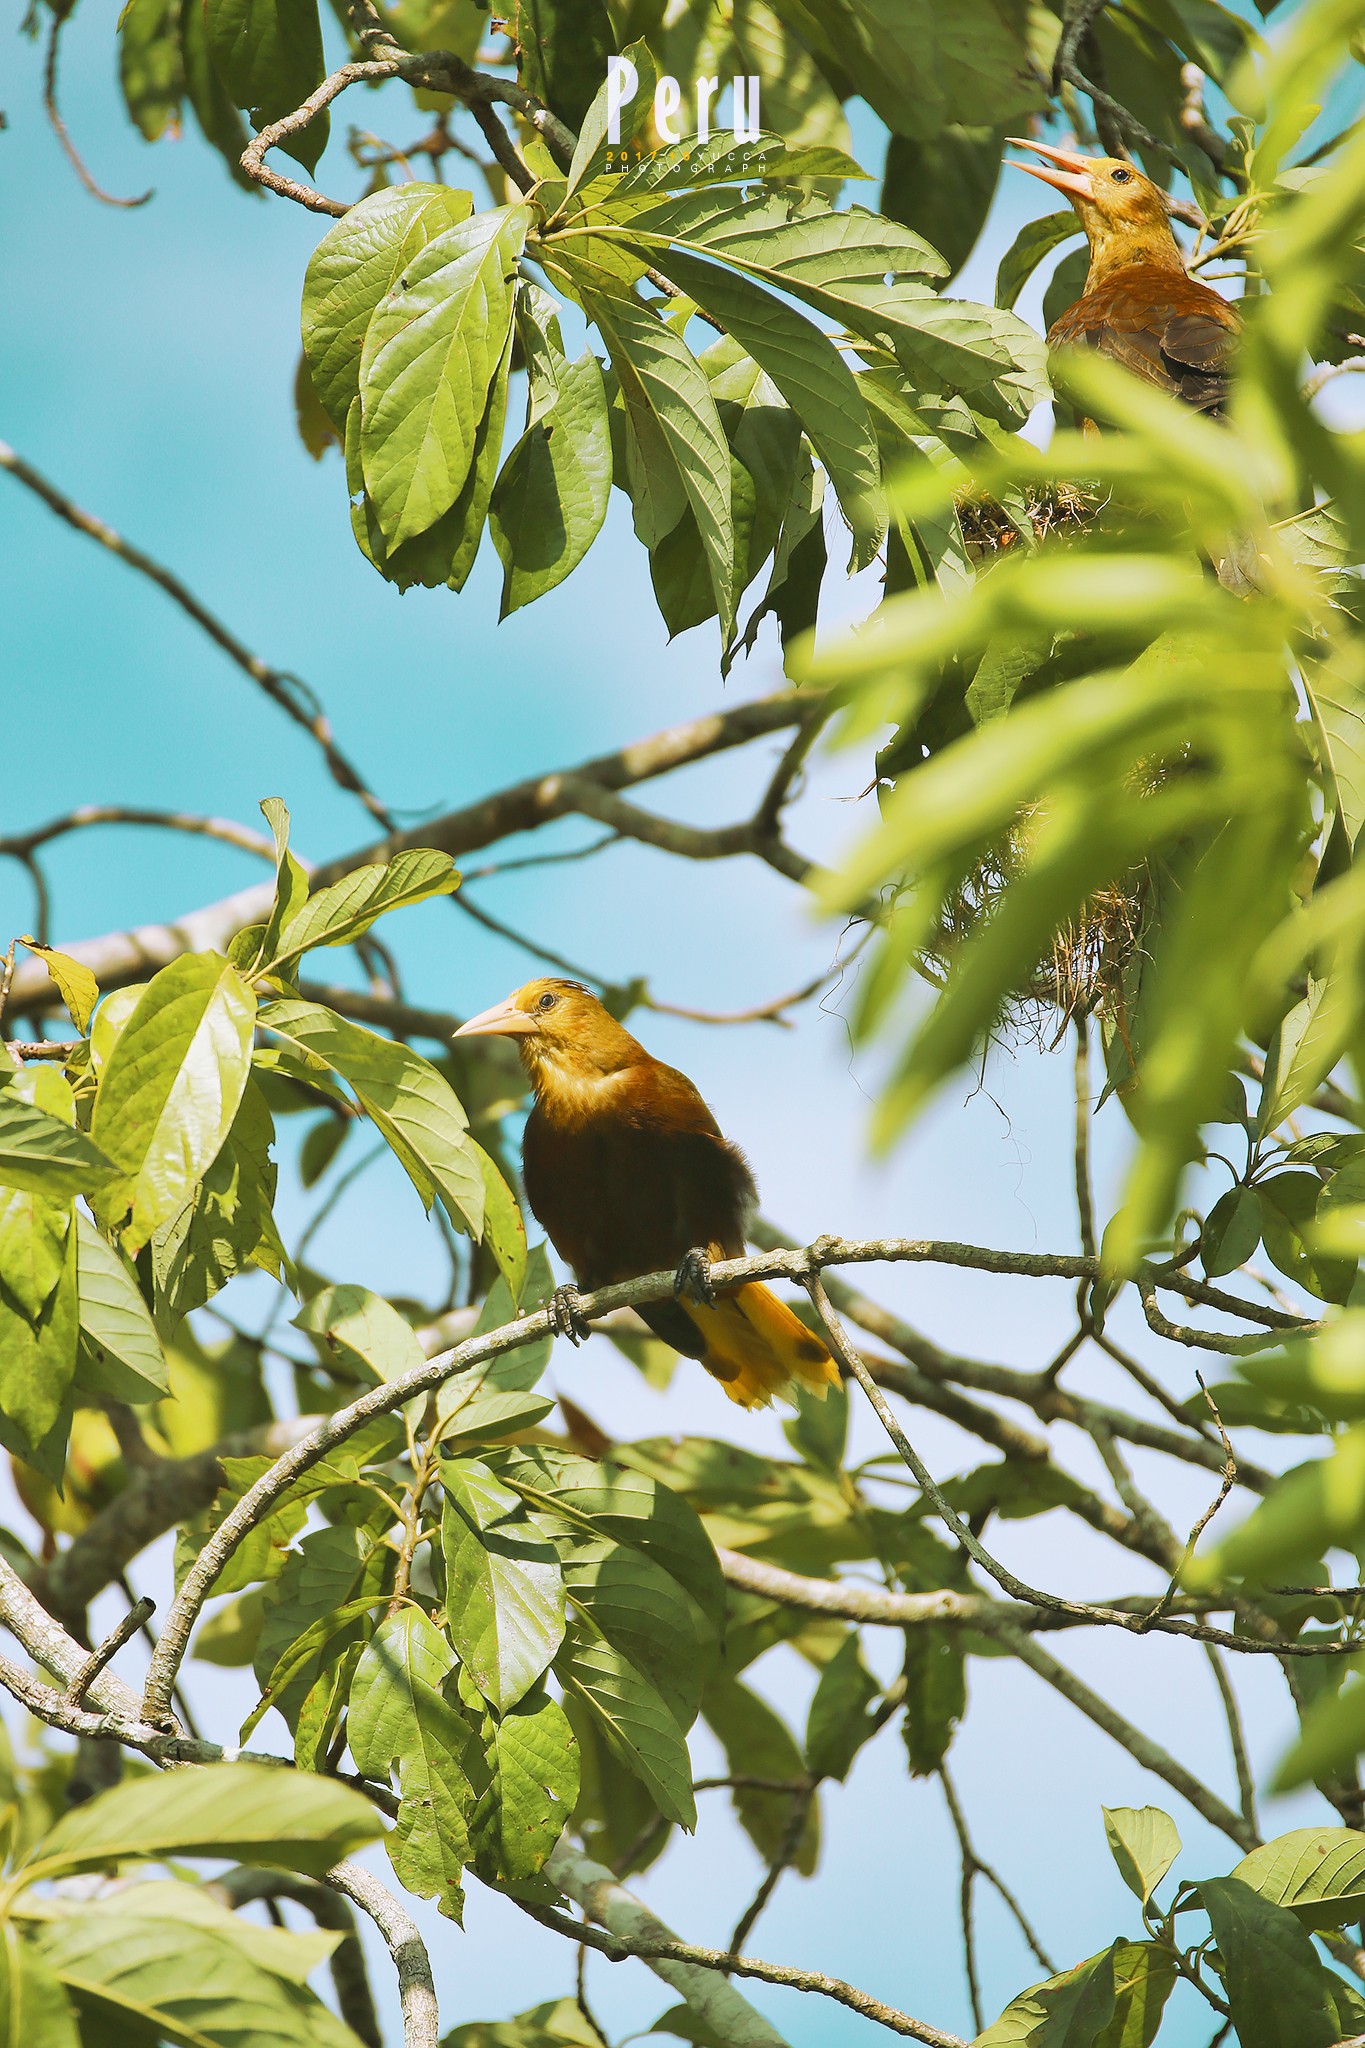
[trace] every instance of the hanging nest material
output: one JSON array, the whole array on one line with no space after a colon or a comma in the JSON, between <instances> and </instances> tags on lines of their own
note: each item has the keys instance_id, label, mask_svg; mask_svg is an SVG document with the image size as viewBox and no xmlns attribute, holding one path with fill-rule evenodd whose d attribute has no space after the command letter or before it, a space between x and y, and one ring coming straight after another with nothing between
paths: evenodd
<instances>
[{"instance_id":1,"label":"hanging nest material","mask_svg":"<svg viewBox=\"0 0 1365 2048\"><path fill-rule=\"evenodd\" d=\"M1037 542L1070 529L1084 529L1096 516L1108 500L1103 492L1071 482L1055 482L1026 488L1018 494L1021 501L1013 512L989 495L969 491L958 498L956 507L968 555L975 563L1019 545L1027 524Z\"/></svg>"},{"instance_id":2,"label":"hanging nest material","mask_svg":"<svg viewBox=\"0 0 1365 2048\"><path fill-rule=\"evenodd\" d=\"M1138 993L1161 881L1150 862L1142 862L1118 882L1092 894L1078 916L1056 927L1048 950L1008 998L996 1023L996 1034L1053 1047L1075 1017L1093 1017L1126 1043L1129 1017ZM1027 817L980 858L944 904L936 930L922 956L925 969L938 981L946 978L964 944L976 936L1027 865Z\"/></svg>"}]
</instances>

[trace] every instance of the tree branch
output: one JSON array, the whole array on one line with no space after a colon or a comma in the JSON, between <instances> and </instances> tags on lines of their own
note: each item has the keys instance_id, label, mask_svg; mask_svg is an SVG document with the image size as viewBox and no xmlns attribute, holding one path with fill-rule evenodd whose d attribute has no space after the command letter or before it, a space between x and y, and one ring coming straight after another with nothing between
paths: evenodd
<instances>
[{"instance_id":1,"label":"tree branch","mask_svg":"<svg viewBox=\"0 0 1365 2048\"><path fill-rule=\"evenodd\" d=\"M317 866L312 877L315 889L326 886L363 865L388 860L407 847L433 847L457 856L574 813L577 807L565 790L566 782L611 791L659 777L683 765L717 755L793 724L809 711L809 696L790 690L744 703L655 733L572 769L528 778L461 808ZM238 931L267 917L274 884L254 885L191 912L173 924L150 925L69 944L64 949L90 967L105 990L144 978L188 950L222 949ZM41 962L33 959L15 968L11 1009L22 1015L56 1006L61 998ZM0 467L6 452L0 443Z\"/></svg>"},{"instance_id":2,"label":"tree branch","mask_svg":"<svg viewBox=\"0 0 1365 2048\"><path fill-rule=\"evenodd\" d=\"M335 744L327 718L312 688L292 673L275 669L250 650L198 598L178 576L118 534L108 523L78 506L6 443L0 440L0 464L46 504L65 523L94 540L162 589L265 694L279 709L313 738L322 752L332 779L343 789L358 796L369 812L386 829L393 829L390 814L369 791L353 764Z\"/></svg>"},{"instance_id":3,"label":"tree branch","mask_svg":"<svg viewBox=\"0 0 1365 2048\"><path fill-rule=\"evenodd\" d=\"M575 1941L583 1941L618 1960L630 1955L640 1958L684 1997L689 2006L734 2048L785 2048L781 2037L718 1972L729 1973L824 1995L929 2048L967 2048L959 2038L900 2012L837 1978L682 1943L644 1904L617 1881L612 1873L563 1841L545 1864L546 1875L610 1932L604 1936L548 1908L523 1906L523 1910Z\"/></svg>"},{"instance_id":4,"label":"tree branch","mask_svg":"<svg viewBox=\"0 0 1365 2048\"><path fill-rule=\"evenodd\" d=\"M397 1974L405 2048L438 2048L439 2014L429 1955L415 1922L400 1901L373 1875L354 1863L342 1862L324 1873L323 1882L364 1911L374 1922L389 1949Z\"/></svg>"}]
</instances>

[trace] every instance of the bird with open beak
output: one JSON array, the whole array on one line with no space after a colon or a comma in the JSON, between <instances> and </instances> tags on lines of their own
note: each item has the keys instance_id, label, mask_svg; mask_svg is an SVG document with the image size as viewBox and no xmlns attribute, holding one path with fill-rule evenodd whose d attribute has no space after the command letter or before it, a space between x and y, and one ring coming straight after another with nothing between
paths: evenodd
<instances>
[{"instance_id":1,"label":"bird with open beak","mask_svg":"<svg viewBox=\"0 0 1365 2048\"><path fill-rule=\"evenodd\" d=\"M1022 138L1008 138L1046 160L1040 164L1012 164L1068 196L1089 243L1089 268L1083 295L1054 322L1047 336L1050 347L1087 346L1107 355L1132 372L1202 412L1218 415L1226 398L1231 353L1241 327L1237 312L1215 290L1188 275L1163 193L1131 163L1119 158L1096 158Z\"/></svg>"},{"instance_id":2,"label":"bird with open beak","mask_svg":"<svg viewBox=\"0 0 1365 2048\"><path fill-rule=\"evenodd\" d=\"M541 977L463 1025L455 1037L496 1035L514 1038L535 1097L523 1139L523 1173L529 1205L582 1288L593 1289L661 1270L676 1270L674 1298L640 1306L639 1312L653 1332L681 1354L698 1359L737 1404L757 1408L798 1383L821 1395L838 1380L837 1368L824 1345L768 1287L754 1281L716 1292L709 1279L710 1262L745 1255L747 1226L758 1197L745 1156L725 1139L704 1100L687 1076L653 1058L590 992L572 981ZM557 1328L576 1342L586 1333L575 1287L561 1287L551 1309Z\"/></svg>"}]
</instances>

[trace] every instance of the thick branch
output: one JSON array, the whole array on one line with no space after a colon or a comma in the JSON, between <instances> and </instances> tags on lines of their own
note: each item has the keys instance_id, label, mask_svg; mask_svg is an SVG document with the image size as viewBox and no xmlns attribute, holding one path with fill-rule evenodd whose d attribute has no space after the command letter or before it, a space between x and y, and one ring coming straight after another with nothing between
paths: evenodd
<instances>
[{"instance_id":1,"label":"thick branch","mask_svg":"<svg viewBox=\"0 0 1365 2048\"><path fill-rule=\"evenodd\" d=\"M809 696L786 691L669 728L568 770L532 777L459 809L318 866L312 880L320 888L368 863L388 860L406 847L433 847L457 857L520 832L530 831L577 810L565 784L590 784L608 792L637 784L791 726L810 713ZM254 885L192 912L173 924L147 926L68 944L64 949L90 967L105 990L146 977L188 950L222 949L238 931L267 917L273 897L273 884ZM39 959L16 966L10 1002L11 1011L25 1015L58 1004L60 997Z\"/></svg>"},{"instance_id":2,"label":"thick branch","mask_svg":"<svg viewBox=\"0 0 1365 2048\"><path fill-rule=\"evenodd\" d=\"M438 2048L439 2014L429 1955L418 1928L400 1901L373 1875L354 1863L344 1862L325 1872L323 1882L362 1909L374 1922L389 1949L397 1974L404 2035L404 2048Z\"/></svg>"}]
</instances>

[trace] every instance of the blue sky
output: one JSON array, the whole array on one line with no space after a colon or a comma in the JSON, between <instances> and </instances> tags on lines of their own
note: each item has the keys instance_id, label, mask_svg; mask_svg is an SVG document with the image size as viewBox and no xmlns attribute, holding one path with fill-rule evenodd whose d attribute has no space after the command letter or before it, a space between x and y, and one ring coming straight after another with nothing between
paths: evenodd
<instances>
[{"instance_id":1,"label":"blue sky","mask_svg":"<svg viewBox=\"0 0 1365 2048\"><path fill-rule=\"evenodd\" d=\"M302 271L322 225L298 207L244 196L196 136L148 150L128 128L116 97L113 0L86 0L63 43L62 108L93 172L110 191L156 190L146 208L111 212L81 191L42 119L38 49L12 40L0 207L6 278L0 432L59 484L185 578L252 648L311 682L372 786L404 816L454 806L533 770L554 768L782 682L771 638L722 685L712 627L667 643L620 497L587 564L559 591L498 627L498 566L489 546L464 594L392 591L354 549L338 462L312 463L295 438L291 400ZM198 810L255 823L261 796L285 796L301 852L322 859L370 837L364 814L321 773L314 748L159 594L0 476L6 830L94 801ZM874 1069L851 1053L840 989L785 1030L713 1030L654 1016L638 1022L651 1049L687 1068L754 1162L769 1215L794 1233L922 1234L1019 1249L1071 1249L1069 1061L1017 1045L948 1093L887 1165L869 1164L864 1137ZM1104 1738L1011 1664L974 1664L971 1712L953 1760L979 1845L1026 1898L1060 1964L1085 1956L1137 1921L1104 1848L1099 1805L1161 1803L1177 1811L1192 1876L1230 1867L1227 1847ZM488 881L478 900L557 949L617 978L643 972L661 999L732 1010L795 986L835 958L839 934L752 863L681 864L634 847L595 862ZM956 1865L937 1787L908 1782L895 1738L884 1738L826 1804L826 1858L817 1883L787 1879L752 1940L755 1952L841 1974L914 2013L970 2031L956 1936ZM249 857L198 840L112 830L59 843L50 857L57 942L183 911L256 877ZM1229 1797L1233 1780L1206 1664L1188 1645L1067 1638L1066 1659ZM1067 1330L1068 1291L917 1268L879 1274L873 1289L950 1347L1012 1364L1039 1365ZM506 2013L570 1986L565 1945L474 1887L465 1935L427 1915L445 2023ZM738 1417L700 1373L684 1368L659 1397L602 1340L552 1360L551 1379L622 1437L691 1430L779 1448L775 1421ZM395 1293L435 1287L444 1262L397 1170L343 1201L314 1248L333 1275ZM415 1000L463 1012L486 1006L528 975L526 956L439 903L389 922ZM678 1844L642 1888L681 1934L721 1943L759 1876L755 1856L713 1793L696 1842ZM1008 1529L1011 1561L1048 1584L1116 1593L1148 1581L1053 1517ZM778 741L675 778L648 802L709 824L741 816ZM829 852L860 822L865 757L820 760L792 823L804 851ZM837 2007L756 1991L796 2048L870 2042L874 2029ZM989 298L998 257L1022 220L1051 206L1035 183L1006 175L987 235L961 289ZM596 1965L592 1997L612 2027L645 2026L671 2000L640 1966ZM1027 1955L983 1898L983 1972L992 2009L1032 1978ZM1288 1725L1279 1679L1245 1658L1253 1747L1263 1762L1276 1754ZM917 1417L916 1438L941 1472L979 1461L952 1427ZM232 1676L203 1697L204 1718L227 1740L251 1696ZM0 869L0 929L26 930L33 914L23 872ZM808 1678L777 1656L760 1681L800 1722ZM1206 1503L1205 1478L1160 1479L1177 1527ZM1121 1119L1100 1121L1100 1180L1113 1189L1124 1152ZM349 165L334 139L318 182L349 194ZM286 1172L284 1211L297 1227L312 1205ZM1206 2040L1208 2021L1195 2012L1173 2046ZM1124 1399L1105 1369L1088 1367L1086 1386ZM1159 1360L1143 1354L1185 1392L1187 1362ZM834 597L832 616L866 606L867 589ZM1287 1803L1267 1816L1273 1828L1315 1813ZM334 131L362 115L345 101ZM160 1551L139 1575L154 1588ZM865 1417L857 1441L880 1448Z\"/></svg>"}]
</instances>

